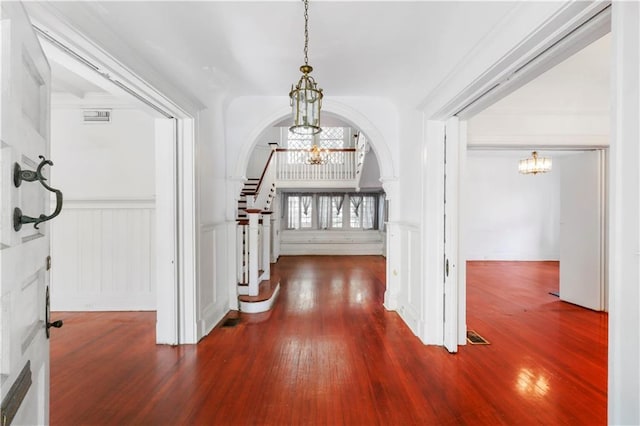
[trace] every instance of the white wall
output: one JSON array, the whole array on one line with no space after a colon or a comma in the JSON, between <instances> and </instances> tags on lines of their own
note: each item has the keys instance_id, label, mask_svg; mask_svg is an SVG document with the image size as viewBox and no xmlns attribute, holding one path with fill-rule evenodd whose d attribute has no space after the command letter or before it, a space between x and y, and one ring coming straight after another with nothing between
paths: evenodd
<instances>
[{"instance_id":1,"label":"white wall","mask_svg":"<svg viewBox=\"0 0 640 426\"><path fill-rule=\"evenodd\" d=\"M528 157L529 152L512 153L485 151L469 151L466 164L465 189L465 213L461 231L467 260L559 260L560 192L560 160L554 157L554 171L545 174L531 175L522 175L517 172L518 159Z\"/></svg>"},{"instance_id":2,"label":"white wall","mask_svg":"<svg viewBox=\"0 0 640 426\"><path fill-rule=\"evenodd\" d=\"M261 134L252 152L247 166L246 177L249 178L260 178L273 148L268 143L281 143L280 127L269 127Z\"/></svg>"},{"instance_id":3,"label":"white wall","mask_svg":"<svg viewBox=\"0 0 640 426\"><path fill-rule=\"evenodd\" d=\"M53 108L51 121L52 185L63 192L64 204L61 216L52 222L52 244L51 305L53 310L154 310L156 305L156 291L154 279L154 208L154 119L143 112L131 109L113 109L112 122L107 124L82 124L82 110L70 108L61 109Z\"/></svg>"},{"instance_id":4,"label":"white wall","mask_svg":"<svg viewBox=\"0 0 640 426\"><path fill-rule=\"evenodd\" d=\"M609 424L626 425L640 424L640 323L640 258L637 253L640 242L640 171L637 166L640 155L640 123L638 119L640 107L640 4L636 2L614 2L612 8L613 55L612 80L612 139L610 177L610 239L609 298L608 407L608 420Z\"/></svg>"},{"instance_id":5,"label":"white wall","mask_svg":"<svg viewBox=\"0 0 640 426\"><path fill-rule=\"evenodd\" d=\"M553 114L536 112L519 111L518 113L500 112L492 112L482 113L469 120L469 147L484 146L513 148L515 146L562 146L603 147L609 145L609 115L607 111L600 113L578 114L557 113Z\"/></svg>"},{"instance_id":6,"label":"white wall","mask_svg":"<svg viewBox=\"0 0 640 426\"><path fill-rule=\"evenodd\" d=\"M198 211L196 220L197 226L197 280L196 309L197 339L206 335L230 309L236 308L235 259L235 222L226 220L227 169L225 162L226 145L224 135L223 109L221 99L212 99L209 108L199 113L197 121L196 138L196 170Z\"/></svg>"},{"instance_id":7,"label":"white wall","mask_svg":"<svg viewBox=\"0 0 640 426\"><path fill-rule=\"evenodd\" d=\"M370 149L365 156L360 184L360 188L370 189L381 188L382 184L380 180L380 169L377 158L374 151Z\"/></svg>"},{"instance_id":8,"label":"white wall","mask_svg":"<svg viewBox=\"0 0 640 426\"><path fill-rule=\"evenodd\" d=\"M421 146L422 134L422 116L416 109L404 108L399 110L399 134L398 138L399 160L402 166L395 181L383 182L389 203L389 214L386 231L387 269L387 290L385 294L385 308L392 310L396 310L414 333L418 334L421 327L423 285L420 276L426 253L420 243L420 217L423 199L421 189L424 184L422 177L423 163L424 158ZM442 199L430 199L428 203L440 203Z\"/></svg>"},{"instance_id":9,"label":"white wall","mask_svg":"<svg viewBox=\"0 0 640 426\"><path fill-rule=\"evenodd\" d=\"M55 165L52 169L52 177L58 186L62 187L65 199L152 199L155 191L154 180L154 123L152 118L143 112L133 109L116 109L112 111L112 122L105 124L82 124L82 109L57 109L54 104L51 117L52 135L52 159Z\"/></svg>"}]
</instances>

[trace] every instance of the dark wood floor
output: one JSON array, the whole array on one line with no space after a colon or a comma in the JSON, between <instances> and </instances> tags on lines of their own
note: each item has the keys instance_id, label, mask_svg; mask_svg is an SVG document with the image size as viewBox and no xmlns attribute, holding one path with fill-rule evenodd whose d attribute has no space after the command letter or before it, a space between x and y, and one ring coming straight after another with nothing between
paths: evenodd
<instances>
[{"instance_id":1,"label":"dark wood floor","mask_svg":"<svg viewBox=\"0 0 640 426\"><path fill-rule=\"evenodd\" d=\"M492 344L461 346L459 354L451 355L439 347L423 346L396 314L382 309L385 264L382 257L364 256L360 257L284 257L274 266L274 274L281 277L282 291L273 313L250 321L245 315L236 327L217 328L197 346L168 347L154 345L155 314L151 313L58 313L53 317L65 319L64 328L53 331L51 351L51 423L55 425L105 424L122 425L506 425L606 425L607 316L564 303L547 293L558 289L558 265L554 262L471 262L468 266L468 325Z\"/></svg>"}]
</instances>

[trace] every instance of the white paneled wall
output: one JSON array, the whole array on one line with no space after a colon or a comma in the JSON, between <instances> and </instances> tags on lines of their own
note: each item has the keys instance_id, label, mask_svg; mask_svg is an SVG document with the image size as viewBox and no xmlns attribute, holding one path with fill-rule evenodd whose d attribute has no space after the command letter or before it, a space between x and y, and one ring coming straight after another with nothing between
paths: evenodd
<instances>
[{"instance_id":1,"label":"white paneled wall","mask_svg":"<svg viewBox=\"0 0 640 426\"><path fill-rule=\"evenodd\" d=\"M154 310L156 305L154 254L155 239L154 230L154 200L120 200L82 201L66 200L63 213L52 224L52 274L51 309L59 311Z\"/></svg>"},{"instance_id":2,"label":"white paneled wall","mask_svg":"<svg viewBox=\"0 0 640 426\"><path fill-rule=\"evenodd\" d=\"M384 233L377 230L368 230L340 231L336 230L326 231L307 230L303 231L284 230L280 232L280 255L383 255L383 241L385 237Z\"/></svg>"},{"instance_id":3,"label":"white paneled wall","mask_svg":"<svg viewBox=\"0 0 640 426\"><path fill-rule=\"evenodd\" d=\"M154 119L140 110L122 108L113 108L110 123L84 124L82 120L83 112L81 108L53 106L51 119L51 157L55 165L51 170L52 185L64 193L63 211L52 223L51 309L60 311L155 310L157 305L155 275L155 142Z\"/></svg>"},{"instance_id":4,"label":"white paneled wall","mask_svg":"<svg viewBox=\"0 0 640 426\"><path fill-rule=\"evenodd\" d=\"M201 226L200 231L199 244L202 261L199 265L199 272L200 292L197 299L200 322L199 327L199 335L206 335L224 315L228 310L228 306L230 295L230 288L235 298L235 257L233 250L221 249L227 247L231 238L235 238L236 227L235 221ZM231 287L227 281L231 279Z\"/></svg>"},{"instance_id":5,"label":"white paneled wall","mask_svg":"<svg viewBox=\"0 0 640 426\"><path fill-rule=\"evenodd\" d=\"M394 231L399 244L399 269L393 269L390 273L399 278L397 281L399 286L397 297L397 312L409 326L416 335L419 332L420 314L422 310L423 284L420 276L421 272L420 245L420 234L418 225L404 223L394 223Z\"/></svg>"}]
</instances>

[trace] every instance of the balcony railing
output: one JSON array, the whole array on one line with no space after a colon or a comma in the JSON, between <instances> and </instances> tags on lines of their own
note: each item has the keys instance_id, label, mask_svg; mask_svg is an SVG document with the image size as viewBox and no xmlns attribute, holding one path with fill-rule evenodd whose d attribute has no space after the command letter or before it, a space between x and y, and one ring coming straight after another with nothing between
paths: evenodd
<instances>
[{"instance_id":1,"label":"balcony railing","mask_svg":"<svg viewBox=\"0 0 640 426\"><path fill-rule=\"evenodd\" d=\"M358 167L356 152L356 148L345 148L343 149L324 149L320 151L319 155L322 162L319 164L309 164L310 151L303 149L276 149L276 181L319 181L342 180L352 180L356 179Z\"/></svg>"}]
</instances>

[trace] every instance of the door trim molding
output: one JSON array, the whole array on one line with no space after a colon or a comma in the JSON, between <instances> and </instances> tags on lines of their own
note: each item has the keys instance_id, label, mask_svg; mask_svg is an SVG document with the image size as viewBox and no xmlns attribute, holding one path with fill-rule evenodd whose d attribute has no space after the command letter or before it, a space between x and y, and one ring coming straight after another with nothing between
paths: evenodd
<instances>
[{"instance_id":1,"label":"door trim molding","mask_svg":"<svg viewBox=\"0 0 640 426\"><path fill-rule=\"evenodd\" d=\"M158 263L169 262L177 269L172 287L158 286L159 293L164 287L166 302L163 306L158 306L157 317L166 317L164 322L167 326L157 328L156 342L166 344L188 344L197 342L196 305L196 260L195 256L196 238L195 225L196 221L195 198L195 117L202 105L192 99L175 95L169 96L135 73L70 25L56 10L53 4L31 4L28 10L36 32L41 35L43 42L49 44L49 50L56 52L57 58L72 66L73 70L108 91L129 97L145 111L159 118L175 120L175 132L172 136L175 146L175 157L167 159L167 163L156 164L156 169L173 170L174 192L170 208L175 219L174 229L175 241L171 258L157 259Z\"/></svg>"},{"instance_id":2,"label":"door trim molding","mask_svg":"<svg viewBox=\"0 0 640 426\"><path fill-rule=\"evenodd\" d=\"M470 53L438 87L433 90L419 107L423 113L424 124L423 135L423 208L422 245L424 253L423 282L442 283L444 271L441 262L443 255L434 242L440 243L444 239L442 221L443 205L437 206L427 200L442 200L438 193L441 187L444 174L441 136L437 129L443 129L447 121L473 103L487 107L500 98L494 96L482 100L482 95L490 92L492 88L504 84L505 89L498 92L502 97L531 80L548 68L550 61L535 60L553 46L559 46L553 53L553 61L559 62L572 54L581 42L585 46L591 41L588 27L580 31L575 31L589 21L597 23L591 30L604 36L601 20L591 20L602 12L610 14L611 1L571 2L567 1L559 6L550 4L541 12L528 8L533 7L528 2L520 3L495 31L486 37L486 44L502 47L505 53L493 59L497 50L480 57L479 50ZM423 325L420 337L424 343L441 345L443 341L443 293L433 285L426 289L424 297ZM537 13L543 23L533 28L519 27L520 21L511 18L518 13L524 13L528 11ZM582 37L571 43L558 43L570 34ZM521 73L515 84L506 84L508 77ZM466 309L466 302L458 299L459 310ZM504 32L515 35L509 39L504 38ZM474 114L464 114L465 121ZM483 108L474 108L475 114ZM541 66L536 74L535 66ZM460 342L466 336L458 336Z\"/></svg>"}]
</instances>

